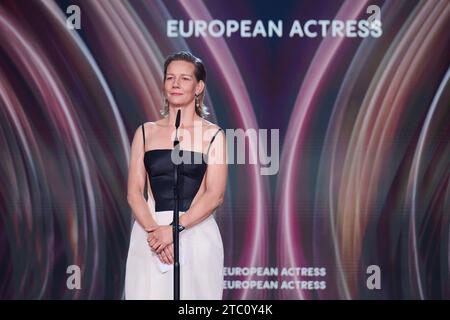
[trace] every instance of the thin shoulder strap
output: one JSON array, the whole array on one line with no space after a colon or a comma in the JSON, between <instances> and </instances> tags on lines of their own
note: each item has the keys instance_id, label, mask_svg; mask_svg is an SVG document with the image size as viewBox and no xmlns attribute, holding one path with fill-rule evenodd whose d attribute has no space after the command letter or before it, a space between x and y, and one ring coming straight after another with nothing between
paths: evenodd
<instances>
[{"instance_id":1,"label":"thin shoulder strap","mask_svg":"<svg viewBox=\"0 0 450 320\"><path fill-rule=\"evenodd\" d=\"M144 124L142 124L141 127L142 127L143 141L143 147L145 153L145 133Z\"/></svg>"},{"instance_id":2,"label":"thin shoulder strap","mask_svg":"<svg viewBox=\"0 0 450 320\"><path fill-rule=\"evenodd\" d=\"M212 138L209 144L207 152L207 156L209 153L209 152L211 145L213 142L216 136L219 132L220 131L222 130L223 132L222 128L219 128Z\"/></svg>"}]
</instances>

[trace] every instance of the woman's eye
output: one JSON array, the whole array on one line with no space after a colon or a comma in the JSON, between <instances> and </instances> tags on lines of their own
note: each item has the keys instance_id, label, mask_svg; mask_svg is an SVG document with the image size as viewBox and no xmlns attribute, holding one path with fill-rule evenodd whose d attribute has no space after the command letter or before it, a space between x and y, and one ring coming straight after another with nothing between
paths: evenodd
<instances>
[{"instance_id":1,"label":"woman's eye","mask_svg":"<svg viewBox=\"0 0 450 320\"><path fill-rule=\"evenodd\" d=\"M190 78L188 77L184 77L183 80L190 80Z\"/></svg>"}]
</instances>

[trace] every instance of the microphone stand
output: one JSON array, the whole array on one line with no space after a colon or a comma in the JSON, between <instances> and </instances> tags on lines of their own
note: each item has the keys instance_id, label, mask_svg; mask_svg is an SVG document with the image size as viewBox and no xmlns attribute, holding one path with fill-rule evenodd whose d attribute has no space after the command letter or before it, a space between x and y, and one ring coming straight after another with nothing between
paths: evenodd
<instances>
[{"instance_id":1,"label":"microphone stand","mask_svg":"<svg viewBox=\"0 0 450 320\"><path fill-rule=\"evenodd\" d=\"M174 201L173 222L172 226L173 230L174 258L174 276L173 278L174 300L180 300L180 275L179 252L179 232L178 230L179 220L179 165L178 162L174 164ZM180 147L178 137L178 128L180 125L180 118L181 110L178 110L177 113L175 125L176 129L176 133L174 143L174 152L177 152L180 156Z\"/></svg>"}]
</instances>

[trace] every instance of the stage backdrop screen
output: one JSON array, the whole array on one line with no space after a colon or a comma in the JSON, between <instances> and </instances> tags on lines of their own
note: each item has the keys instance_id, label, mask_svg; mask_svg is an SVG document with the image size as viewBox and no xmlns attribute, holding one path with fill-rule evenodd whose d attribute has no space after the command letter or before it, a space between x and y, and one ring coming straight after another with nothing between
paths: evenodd
<instances>
[{"instance_id":1,"label":"stage backdrop screen","mask_svg":"<svg viewBox=\"0 0 450 320\"><path fill-rule=\"evenodd\" d=\"M127 200L127 181L131 140L142 123L162 119L164 58L184 49L203 59L207 72L205 104L210 112L207 119L224 129L228 151L228 181L223 203L214 213L224 244L224 299L450 299L450 143L450 2L446 0L246 1L186 1L2 0L0 8L0 299L123 299L126 263L134 214Z\"/></svg>"}]
</instances>

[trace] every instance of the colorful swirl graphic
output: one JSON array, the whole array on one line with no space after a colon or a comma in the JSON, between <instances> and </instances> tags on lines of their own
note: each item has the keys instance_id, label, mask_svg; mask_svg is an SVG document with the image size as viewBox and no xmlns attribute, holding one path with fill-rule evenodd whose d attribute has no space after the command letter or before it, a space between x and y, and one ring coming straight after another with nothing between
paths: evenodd
<instances>
[{"instance_id":1,"label":"colorful swirl graphic","mask_svg":"<svg viewBox=\"0 0 450 320\"><path fill-rule=\"evenodd\" d=\"M216 214L225 247L226 267L324 268L326 275L321 278L302 271L289 278L300 285L293 289L261 290L251 287L224 290L224 299L450 299L450 53L450 2L446 0L415 1L397 0L351 0L322 3L318 1L291 1L282 8L254 1L224 3L220 1L50 1L5 0L0 2L0 289L1 299L122 299L127 252L133 215L126 199L127 174L131 140L140 123L159 119L162 105L162 69L165 56L177 50L190 50L203 59L208 71L206 102L213 121L225 129L280 129L280 172L272 176L262 176L257 142L251 140L247 147L249 164L230 164L226 199ZM322 19L355 20L366 19L369 5L380 6L383 36L362 38L331 37L301 38L288 36L268 38L218 37L167 37L167 20L282 19L287 27L293 20ZM80 265L82 277L81 290L68 290L66 283L69 265ZM69 5L77 5L81 11L81 30L70 30L66 23ZM367 285L370 265L381 269L381 290L371 290ZM280 273L278 277L251 275L240 276L240 281L286 280ZM311 291L310 282L325 280L326 288Z\"/></svg>"}]
</instances>

